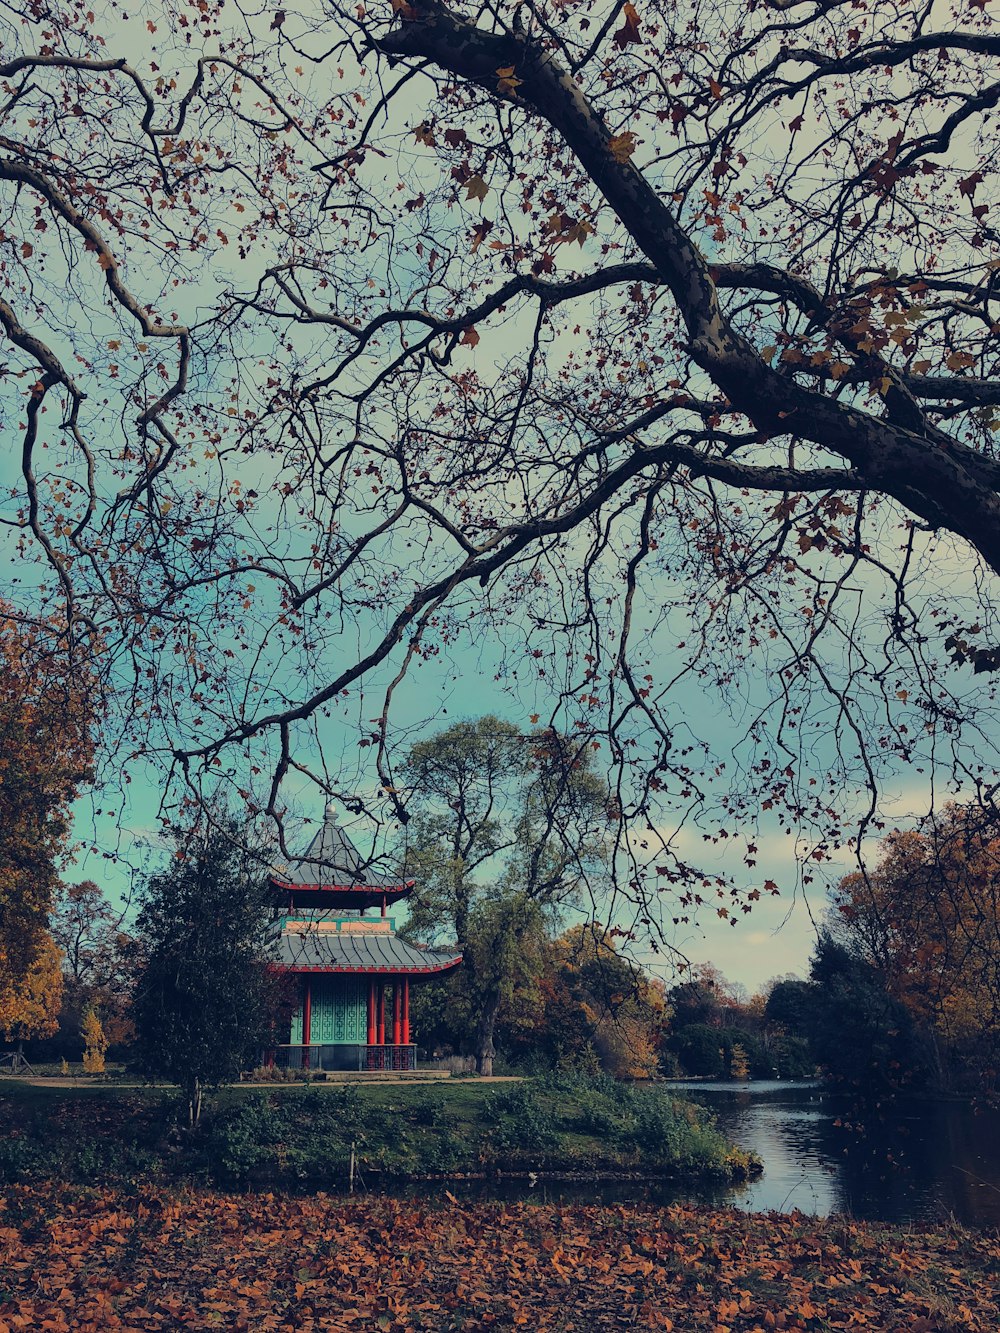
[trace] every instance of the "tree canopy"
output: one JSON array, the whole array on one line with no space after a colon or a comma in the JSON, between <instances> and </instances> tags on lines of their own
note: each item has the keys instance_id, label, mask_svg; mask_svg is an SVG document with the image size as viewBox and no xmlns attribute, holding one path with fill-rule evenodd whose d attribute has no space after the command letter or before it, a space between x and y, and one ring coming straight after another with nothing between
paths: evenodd
<instances>
[{"instance_id":1,"label":"tree canopy","mask_svg":"<svg viewBox=\"0 0 1000 1333\"><path fill-rule=\"evenodd\" d=\"M7 602L0 601L0 853L0 976L11 985L21 984L38 958L44 953L44 973L56 948L45 933L61 860L67 851L70 804L89 775L93 751L92 722L86 675L70 671L63 655L53 652L50 635L23 623Z\"/></svg>"},{"instance_id":2,"label":"tree canopy","mask_svg":"<svg viewBox=\"0 0 1000 1333\"><path fill-rule=\"evenodd\" d=\"M50 920L51 933L62 953L64 982L62 1008L60 1015L60 1054L77 1053L82 1026L88 1013L95 1014L107 1043L117 1045L129 1041L134 1034L130 1011L132 990L138 961L136 943L125 928L123 909L112 906L101 887L92 880L60 886Z\"/></svg>"},{"instance_id":3,"label":"tree canopy","mask_svg":"<svg viewBox=\"0 0 1000 1333\"><path fill-rule=\"evenodd\" d=\"M593 906L607 880L608 789L594 771L589 745L544 730L525 736L514 726L490 715L472 721L460 722L413 746L399 770L412 789L411 806L415 816L407 828L406 873L418 883L408 912L407 929L418 937L429 932L461 948L464 963L452 986L464 997L479 1071L492 1074L495 1026L503 1003L541 964L540 940L543 927L572 905Z\"/></svg>"},{"instance_id":4,"label":"tree canopy","mask_svg":"<svg viewBox=\"0 0 1000 1333\"><path fill-rule=\"evenodd\" d=\"M979 807L952 805L920 828L886 837L877 866L866 874L856 873L844 878L833 892L834 932L859 961L874 970L886 992L905 1009L912 1023L922 1032L931 1053L928 1059L938 1083L995 1088L1000 1072L1000 831L993 813Z\"/></svg>"},{"instance_id":5,"label":"tree canopy","mask_svg":"<svg viewBox=\"0 0 1000 1333\"><path fill-rule=\"evenodd\" d=\"M123 929L123 912L115 910L98 884L90 880L61 886L50 925L54 939L63 953L65 970L75 984L98 988L121 986L126 963L122 955L128 941Z\"/></svg>"},{"instance_id":6,"label":"tree canopy","mask_svg":"<svg viewBox=\"0 0 1000 1333\"><path fill-rule=\"evenodd\" d=\"M51 936L43 932L29 966L21 973L2 965L0 958L0 1031L7 1039L21 1042L27 1038L51 1036L57 1029L62 990L61 955Z\"/></svg>"},{"instance_id":7,"label":"tree canopy","mask_svg":"<svg viewBox=\"0 0 1000 1333\"><path fill-rule=\"evenodd\" d=\"M717 838L764 812L805 834L805 856L822 860L850 822L870 821L887 771L946 763L987 791L996 765L967 722L973 668L977 727L992 727L1000 534L998 249L995 231L999 29L985 0L942 3L519 0L487 6L404 0L252 10L207 0L171 0L154 11L13 2L0 15L2 327L22 464L3 511L9 534L49 581L25 596L40 616L59 603L61 648L95 656L120 704L114 737L128 752L157 754L195 786L208 773L280 817L291 771L384 817L404 815L393 763L403 744L391 705L410 675L489 644L487 674L525 694L557 729L601 739L624 822L653 830L624 877L722 899L734 911L728 881L701 877L671 833L694 810ZM366 759L340 763L337 717L360 729ZM719 745L719 700L732 708L735 730ZM738 853L756 865L752 835Z\"/></svg>"}]
</instances>

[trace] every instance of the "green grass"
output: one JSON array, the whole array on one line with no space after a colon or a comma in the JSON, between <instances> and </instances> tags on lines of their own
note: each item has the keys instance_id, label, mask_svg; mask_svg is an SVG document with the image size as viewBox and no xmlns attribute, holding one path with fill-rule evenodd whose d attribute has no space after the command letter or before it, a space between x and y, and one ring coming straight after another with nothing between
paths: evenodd
<instances>
[{"instance_id":1,"label":"green grass","mask_svg":"<svg viewBox=\"0 0 1000 1333\"><path fill-rule=\"evenodd\" d=\"M636 1088L604 1078L548 1077L498 1085L468 1081L415 1085L326 1085L272 1089L225 1087L208 1100L201 1127L194 1135L179 1127L177 1091L170 1089L124 1089L101 1083L53 1088L0 1084L0 1181L55 1180L98 1182L182 1178L214 1183L320 1188L336 1186L346 1178L353 1146L357 1168L369 1179L520 1172L630 1174L735 1180L754 1170L755 1163L726 1142L695 1107L660 1088Z\"/></svg>"}]
</instances>

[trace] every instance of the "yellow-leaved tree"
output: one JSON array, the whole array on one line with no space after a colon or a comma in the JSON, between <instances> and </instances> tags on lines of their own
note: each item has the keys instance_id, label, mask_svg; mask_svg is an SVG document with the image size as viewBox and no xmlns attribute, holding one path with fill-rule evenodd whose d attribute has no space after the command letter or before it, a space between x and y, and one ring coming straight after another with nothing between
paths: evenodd
<instances>
[{"instance_id":1,"label":"yellow-leaved tree","mask_svg":"<svg viewBox=\"0 0 1000 1333\"><path fill-rule=\"evenodd\" d=\"M7 1040L18 1042L18 1053L14 1057L15 1071L21 1064L20 1048L24 1040L53 1035L57 1029L62 993L61 953L48 933L44 931L33 960L25 971L19 972L7 965L5 955L0 951L0 1029Z\"/></svg>"},{"instance_id":2,"label":"yellow-leaved tree","mask_svg":"<svg viewBox=\"0 0 1000 1333\"><path fill-rule=\"evenodd\" d=\"M0 945L15 973L28 965L42 939L38 932L46 926L57 878L57 864L66 847L70 807L82 782L89 778L94 745L91 731L93 701L92 684L85 666L60 650L59 625L26 627L9 604L0 599Z\"/></svg>"},{"instance_id":3,"label":"yellow-leaved tree","mask_svg":"<svg viewBox=\"0 0 1000 1333\"><path fill-rule=\"evenodd\" d=\"M83 1069L86 1074L101 1074L105 1072L106 1053L109 1043L99 1015L94 1007L88 1007L84 1013L81 1024L81 1035L84 1041Z\"/></svg>"}]
</instances>

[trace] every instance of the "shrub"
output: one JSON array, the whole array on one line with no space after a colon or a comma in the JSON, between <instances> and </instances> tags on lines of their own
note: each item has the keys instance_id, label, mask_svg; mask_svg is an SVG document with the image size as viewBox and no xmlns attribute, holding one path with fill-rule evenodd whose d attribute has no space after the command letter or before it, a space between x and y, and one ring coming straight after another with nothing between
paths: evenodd
<instances>
[{"instance_id":1,"label":"shrub","mask_svg":"<svg viewBox=\"0 0 1000 1333\"><path fill-rule=\"evenodd\" d=\"M274 1149L282 1140L282 1118L271 1098L263 1095L245 1098L237 1107L212 1116L205 1137L206 1166L210 1174L228 1179L244 1180L254 1168L275 1156Z\"/></svg>"},{"instance_id":2,"label":"shrub","mask_svg":"<svg viewBox=\"0 0 1000 1333\"><path fill-rule=\"evenodd\" d=\"M544 1149L556 1146L559 1142L559 1132L553 1111L543 1102L540 1092L545 1080L515 1083L491 1092L484 1098L480 1113L480 1121L492 1127L493 1132L490 1137L492 1146L503 1150L519 1148L526 1149Z\"/></svg>"}]
</instances>

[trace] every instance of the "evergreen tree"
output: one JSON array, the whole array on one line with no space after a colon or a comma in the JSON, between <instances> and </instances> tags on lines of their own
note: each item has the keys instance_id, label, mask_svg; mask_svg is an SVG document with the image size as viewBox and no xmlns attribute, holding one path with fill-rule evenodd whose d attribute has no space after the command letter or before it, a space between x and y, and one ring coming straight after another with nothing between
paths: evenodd
<instances>
[{"instance_id":1,"label":"evergreen tree","mask_svg":"<svg viewBox=\"0 0 1000 1333\"><path fill-rule=\"evenodd\" d=\"M199 1121L203 1088L234 1079L269 1043L278 987L267 965L269 938L264 858L245 848L246 832L229 816L179 837L171 866L150 878L141 898L136 933L144 956L136 985L135 1014L140 1062L148 1074L178 1083L185 1091L191 1127Z\"/></svg>"},{"instance_id":2,"label":"evergreen tree","mask_svg":"<svg viewBox=\"0 0 1000 1333\"><path fill-rule=\"evenodd\" d=\"M815 1056L830 1081L862 1094L879 1096L922 1088L931 1076L912 1018L903 1004L888 993L882 976L873 966L859 958L825 932L820 935L811 964L810 977L815 986L810 1016L810 1045Z\"/></svg>"}]
</instances>

